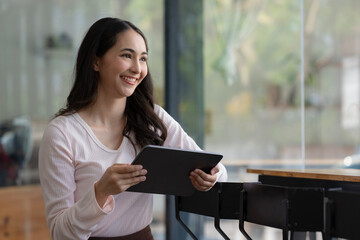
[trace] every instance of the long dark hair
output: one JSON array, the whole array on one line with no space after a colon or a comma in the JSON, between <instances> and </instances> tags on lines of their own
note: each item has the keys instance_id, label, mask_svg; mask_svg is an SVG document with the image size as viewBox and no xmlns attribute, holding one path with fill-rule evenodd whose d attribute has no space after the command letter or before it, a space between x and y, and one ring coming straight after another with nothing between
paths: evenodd
<instances>
[{"instance_id":1,"label":"long dark hair","mask_svg":"<svg viewBox=\"0 0 360 240\"><path fill-rule=\"evenodd\" d=\"M148 50L147 42L143 33L133 24L127 21L115 18L102 18L93 24L89 29L80 46L75 67L75 79L74 84L67 99L66 107L59 110L55 116L68 115L72 114L92 104L96 101L99 81L100 79L98 74L93 68L95 57L101 58L110 48L116 44L116 40L117 34L130 29L134 30L142 36L146 45L146 50ZM141 148L149 144L162 146L167 136L167 130L161 119L155 114L154 109L153 86L152 80L149 70L147 75L137 87L132 95L127 98L125 113L127 120L123 133L125 137L129 138L135 149L137 144ZM133 132L135 139L130 138L130 132Z\"/></svg>"}]
</instances>

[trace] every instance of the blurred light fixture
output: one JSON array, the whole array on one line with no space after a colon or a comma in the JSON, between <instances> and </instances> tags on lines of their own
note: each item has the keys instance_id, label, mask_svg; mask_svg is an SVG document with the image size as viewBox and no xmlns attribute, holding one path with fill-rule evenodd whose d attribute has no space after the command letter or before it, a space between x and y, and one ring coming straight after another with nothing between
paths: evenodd
<instances>
[{"instance_id":1,"label":"blurred light fixture","mask_svg":"<svg viewBox=\"0 0 360 240\"><path fill-rule=\"evenodd\" d=\"M351 166L352 162L353 161L351 156L346 156L348 157L345 157L343 161L344 161L344 165L348 167Z\"/></svg>"}]
</instances>

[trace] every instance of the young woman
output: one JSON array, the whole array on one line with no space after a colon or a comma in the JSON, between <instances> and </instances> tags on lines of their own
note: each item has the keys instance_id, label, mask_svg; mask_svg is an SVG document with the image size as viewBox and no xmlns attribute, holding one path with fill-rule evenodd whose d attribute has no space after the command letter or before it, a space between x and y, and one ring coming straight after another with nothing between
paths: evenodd
<instances>
[{"instance_id":1,"label":"young woman","mask_svg":"<svg viewBox=\"0 0 360 240\"><path fill-rule=\"evenodd\" d=\"M110 236L114 239L153 239L149 225L152 219L152 194L125 192L129 187L146 180L146 170L139 165L129 165L143 146L150 144L193 150L201 150L194 141L186 134L178 123L158 105L154 104L152 79L147 66L148 49L146 40L142 32L130 22L114 18L103 18L94 23L87 33L80 47L77 58L74 85L67 99L67 106L60 110L44 132L39 154L39 172L46 208L46 216L52 239L105 239ZM223 164L218 164L209 175L198 169L190 173L189 177L196 190L207 191L218 181L226 181L227 175Z\"/></svg>"}]
</instances>

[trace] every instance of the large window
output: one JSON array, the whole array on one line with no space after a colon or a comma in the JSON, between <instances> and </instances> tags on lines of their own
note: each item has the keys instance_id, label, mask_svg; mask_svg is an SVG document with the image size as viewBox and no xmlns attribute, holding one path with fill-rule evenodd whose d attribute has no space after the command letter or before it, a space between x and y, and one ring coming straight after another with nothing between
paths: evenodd
<instances>
[{"instance_id":1,"label":"large window","mask_svg":"<svg viewBox=\"0 0 360 240\"><path fill-rule=\"evenodd\" d=\"M205 136L207 148L222 152L229 164L254 164L258 161L281 164L277 160L282 159L293 160L301 158L299 151L292 152L292 155L288 155L289 149L300 149L301 144L300 103L300 8L299 1L285 1L269 2L259 1L205 1L205 68L205 90L206 114L208 122Z\"/></svg>"},{"instance_id":2,"label":"large window","mask_svg":"<svg viewBox=\"0 0 360 240\"><path fill-rule=\"evenodd\" d=\"M339 2L340 1L305 1L305 6L307 10L305 14L305 32L304 36L305 46L304 51L305 61L305 99L306 165L321 161L337 164L338 167L359 167L359 165L355 166L356 156L359 152L359 138L360 88L360 17L357 13L360 9L360 2L351 0Z\"/></svg>"},{"instance_id":3,"label":"large window","mask_svg":"<svg viewBox=\"0 0 360 240\"><path fill-rule=\"evenodd\" d=\"M205 7L204 68L206 123L205 140L206 148L222 152L225 156L225 163L236 166L297 166L302 164L302 130L305 130L305 153L306 167L329 166L358 151L359 127L359 92L360 18L357 13L360 7L359 1L304 1L302 13L302 1L213 1L204 1ZM301 115L305 116L305 128L302 129ZM305 90L303 99L301 95L302 84ZM303 36L301 29L301 19L303 19ZM301 109L304 103L304 115Z\"/></svg>"},{"instance_id":4,"label":"large window","mask_svg":"<svg viewBox=\"0 0 360 240\"><path fill-rule=\"evenodd\" d=\"M279 1L252 0L247 1L208 0L204 2L204 79L206 127L205 132L205 149L223 153L225 163L229 172L229 181L257 181L257 176L246 173L246 168L304 168L359 167L359 157L360 85L360 17L358 13L360 9L360 2L355 0L338 1L334 0L322 1L313 0L295 1L291 0ZM281 239L281 231L249 224L248 228L251 236L257 239ZM231 238L241 239L235 225L230 220L228 232L233 234ZM206 236L213 236L212 231Z\"/></svg>"}]
</instances>

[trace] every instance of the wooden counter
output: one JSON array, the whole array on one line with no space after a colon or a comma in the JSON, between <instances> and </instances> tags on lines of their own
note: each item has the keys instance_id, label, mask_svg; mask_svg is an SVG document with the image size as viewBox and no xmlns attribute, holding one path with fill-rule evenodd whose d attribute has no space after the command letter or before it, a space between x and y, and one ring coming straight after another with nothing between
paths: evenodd
<instances>
[{"instance_id":1,"label":"wooden counter","mask_svg":"<svg viewBox=\"0 0 360 240\"><path fill-rule=\"evenodd\" d=\"M309 179L330 180L340 181L355 182L360 182L360 170L356 169L307 169L303 170L299 169L290 169L292 170L286 169L247 169L247 173L253 173L261 175L278 176L286 177L301 178Z\"/></svg>"},{"instance_id":2,"label":"wooden counter","mask_svg":"<svg viewBox=\"0 0 360 240\"><path fill-rule=\"evenodd\" d=\"M49 231L46 225L45 210L41 189L39 185L33 185L31 186L26 186L6 187L0 188L0 239L7 240L20 240L29 239L50 240L50 236Z\"/></svg>"}]
</instances>

